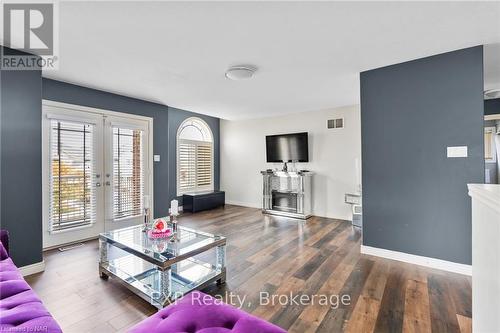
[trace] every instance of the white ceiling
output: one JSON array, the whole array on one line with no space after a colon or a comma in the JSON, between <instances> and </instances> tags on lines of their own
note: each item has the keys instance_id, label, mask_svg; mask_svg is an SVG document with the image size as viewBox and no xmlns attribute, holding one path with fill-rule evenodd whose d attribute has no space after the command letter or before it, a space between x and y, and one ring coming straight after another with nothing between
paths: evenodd
<instances>
[{"instance_id":1,"label":"white ceiling","mask_svg":"<svg viewBox=\"0 0 500 333\"><path fill-rule=\"evenodd\" d=\"M139 2L60 2L60 70L43 72L46 77L126 95L227 119L251 118L329 108L359 103L359 72L387 65L481 44L500 43L500 2L401 2L289 2ZM485 89L500 88L500 45L486 48ZM253 64L259 68L255 78L245 81L230 81L223 76L227 67L237 64Z\"/></svg>"}]
</instances>

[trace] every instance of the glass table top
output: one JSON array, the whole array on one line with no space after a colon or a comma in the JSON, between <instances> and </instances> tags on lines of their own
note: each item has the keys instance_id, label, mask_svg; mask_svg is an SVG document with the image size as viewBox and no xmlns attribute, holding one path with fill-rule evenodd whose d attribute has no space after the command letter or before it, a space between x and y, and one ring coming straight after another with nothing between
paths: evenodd
<instances>
[{"instance_id":1,"label":"glass table top","mask_svg":"<svg viewBox=\"0 0 500 333\"><path fill-rule=\"evenodd\" d=\"M162 265L166 263L179 261L192 256L213 247L225 245L225 237L202 232L185 227L179 226L175 237L171 237L160 239L152 239L147 236L147 232L143 232L143 225L136 226L110 231L100 234L100 238L110 244L131 253L138 255L144 259Z\"/></svg>"}]
</instances>

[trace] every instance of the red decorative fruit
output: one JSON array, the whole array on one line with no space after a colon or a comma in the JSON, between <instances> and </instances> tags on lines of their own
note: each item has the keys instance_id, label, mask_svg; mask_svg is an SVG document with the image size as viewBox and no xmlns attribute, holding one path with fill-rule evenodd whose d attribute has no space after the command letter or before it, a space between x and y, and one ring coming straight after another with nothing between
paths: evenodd
<instances>
[{"instance_id":1,"label":"red decorative fruit","mask_svg":"<svg viewBox=\"0 0 500 333\"><path fill-rule=\"evenodd\" d=\"M155 229L156 229L160 231L164 229L164 224L162 220L159 220L155 225Z\"/></svg>"}]
</instances>

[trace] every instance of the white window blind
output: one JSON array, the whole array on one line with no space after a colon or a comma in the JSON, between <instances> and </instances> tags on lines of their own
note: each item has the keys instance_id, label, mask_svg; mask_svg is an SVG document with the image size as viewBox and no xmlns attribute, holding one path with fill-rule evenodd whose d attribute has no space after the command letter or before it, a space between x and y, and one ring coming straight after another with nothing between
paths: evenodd
<instances>
[{"instance_id":1,"label":"white window blind","mask_svg":"<svg viewBox=\"0 0 500 333\"><path fill-rule=\"evenodd\" d=\"M113 219L119 219L136 216L142 214L144 190L143 144L143 131L139 130L113 127Z\"/></svg>"},{"instance_id":2,"label":"white window blind","mask_svg":"<svg viewBox=\"0 0 500 333\"><path fill-rule=\"evenodd\" d=\"M60 231L94 224L96 219L96 206L94 176L95 172L94 163L93 139L94 125L92 124L55 120L51 121L50 140L50 167L51 171L49 193L50 191L49 227L51 232Z\"/></svg>"}]
</instances>

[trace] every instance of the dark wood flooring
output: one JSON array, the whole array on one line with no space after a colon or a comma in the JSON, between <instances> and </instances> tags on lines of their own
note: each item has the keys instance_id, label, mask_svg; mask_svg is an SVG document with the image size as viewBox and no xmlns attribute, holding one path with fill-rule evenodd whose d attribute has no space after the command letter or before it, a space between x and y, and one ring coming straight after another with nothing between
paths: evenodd
<instances>
[{"instance_id":1,"label":"dark wood flooring","mask_svg":"<svg viewBox=\"0 0 500 333\"><path fill-rule=\"evenodd\" d=\"M181 224L208 232L225 235L228 239L227 254L228 279L226 285L209 287L205 292L215 295L224 295L229 292L246 297L243 309L293 332L471 332L471 281L470 277L360 254L361 234L344 221L314 217L304 223L296 220L263 215L258 209L227 205L226 207L196 214L186 214L179 219ZM106 281L99 279L97 271L98 241L90 241L82 247L65 252L51 251L45 254L46 272L26 278L66 332L121 332L155 312L155 308L110 279ZM335 308L316 301L312 304L294 304L283 306L279 304L259 305L259 295L261 291L279 295L349 295L351 304Z\"/></svg>"}]
</instances>

